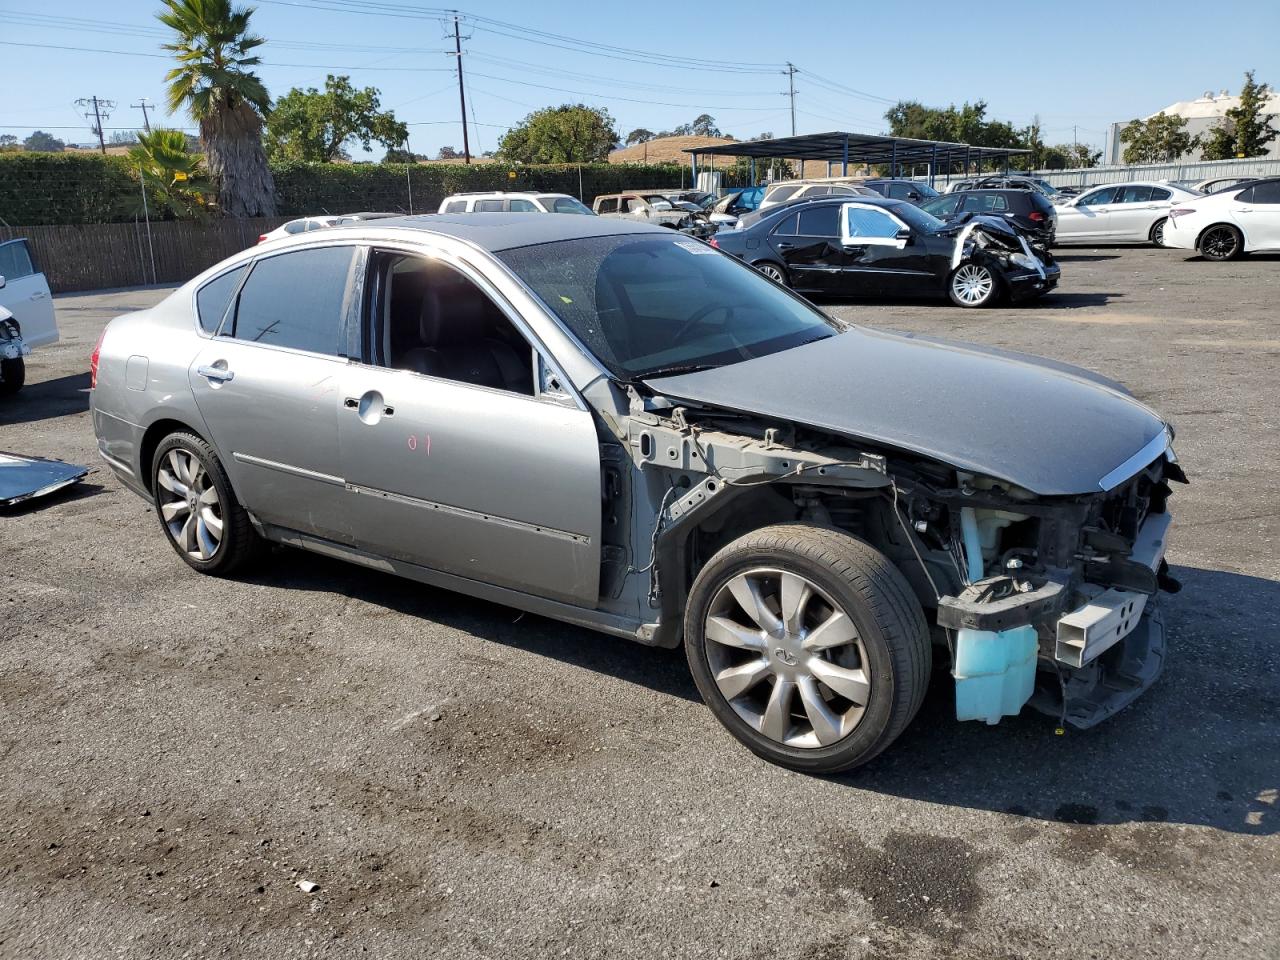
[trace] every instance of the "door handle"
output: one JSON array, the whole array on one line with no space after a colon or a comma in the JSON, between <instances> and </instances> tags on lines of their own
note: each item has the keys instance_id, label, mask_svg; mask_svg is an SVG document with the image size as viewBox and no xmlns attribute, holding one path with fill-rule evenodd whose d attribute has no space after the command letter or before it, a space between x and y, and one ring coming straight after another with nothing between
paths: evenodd
<instances>
[{"instance_id":1,"label":"door handle","mask_svg":"<svg viewBox=\"0 0 1280 960\"><path fill-rule=\"evenodd\" d=\"M234 373L224 366L210 365L202 366L197 369L197 374L211 381L222 382L228 382L234 379Z\"/></svg>"},{"instance_id":2,"label":"door handle","mask_svg":"<svg viewBox=\"0 0 1280 960\"><path fill-rule=\"evenodd\" d=\"M777 249L782 250L788 250L793 248L793 244L789 243L781 242L777 242L776 245Z\"/></svg>"},{"instance_id":3,"label":"door handle","mask_svg":"<svg viewBox=\"0 0 1280 960\"><path fill-rule=\"evenodd\" d=\"M361 398L351 397L346 397L343 402L344 408L355 410L359 410L361 406ZM388 417L394 416L395 410L393 405L382 404L382 415ZM373 406L377 406L376 402Z\"/></svg>"},{"instance_id":4,"label":"door handle","mask_svg":"<svg viewBox=\"0 0 1280 960\"><path fill-rule=\"evenodd\" d=\"M352 397L348 397L344 399L344 407L351 409L358 409L359 403L358 398Z\"/></svg>"},{"instance_id":5,"label":"door handle","mask_svg":"<svg viewBox=\"0 0 1280 960\"><path fill-rule=\"evenodd\" d=\"M49 295L42 291L37 291L31 295L30 299L34 301L35 300L40 300L44 299Z\"/></svg>"}]
</instances>

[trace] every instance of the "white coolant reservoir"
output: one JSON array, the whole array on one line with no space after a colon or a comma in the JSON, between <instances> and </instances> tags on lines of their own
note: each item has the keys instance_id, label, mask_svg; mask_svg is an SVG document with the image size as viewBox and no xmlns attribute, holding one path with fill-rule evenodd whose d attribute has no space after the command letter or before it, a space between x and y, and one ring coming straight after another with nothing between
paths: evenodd
<instances>
[{"instance_id":1,"label":"white coolant reservoir","mask_svg":"<svg viewBox=\"0 0 1280 960\"><path fill-rule=\"evenodd\" d=\"M963 629L958 631L952 672L956 689L956 714L958 720L982 720L990 724L998 723L1004 716L1016 715L1031 696L1034 686L1038 648L1037 634L1034 627L1027 625L1002 631Z\"/></svg>"}]
</instances>

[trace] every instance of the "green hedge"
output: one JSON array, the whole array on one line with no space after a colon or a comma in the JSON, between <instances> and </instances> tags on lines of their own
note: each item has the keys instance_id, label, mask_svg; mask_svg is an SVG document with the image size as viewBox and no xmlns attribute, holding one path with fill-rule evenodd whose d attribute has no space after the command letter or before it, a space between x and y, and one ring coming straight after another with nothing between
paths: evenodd
<instances>
[{"instance_id":1,"label":"green hedge","mask_svg":"<svg viewBox=\"0 0 1280 960\"><path fill-rule=\"evenodd\" d=\"M281 216L370 210L409 211L411 186L413 212L434 212L445 195L456 192L499 189L561 192L582 197L588 205L598 195L627 189L689 187L690 167L680 165L505 165L493 163L464 164L330 164L272 163ZM88 154L0 153L0 217L10 225L71 224L131 221L134 216L138 186L124 157Z\"/></svg>"},{"instance_id":2,"label":"green hedge","mask_svg":"<svg viewBox=\"0 0 1280 960\"><path fill-rule=\"evenodd\" d=\"M99 223L132 220L132 210L140 202L138 182L131 174L126 157L71 153L0 153L0 219L12 225Z\"/></svg>"}]
</instances>

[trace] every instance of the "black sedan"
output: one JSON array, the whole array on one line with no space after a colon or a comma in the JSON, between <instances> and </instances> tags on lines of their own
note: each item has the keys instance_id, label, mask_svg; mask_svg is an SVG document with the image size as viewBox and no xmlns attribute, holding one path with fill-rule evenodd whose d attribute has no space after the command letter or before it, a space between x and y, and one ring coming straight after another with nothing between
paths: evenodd
<instances>
[{"instance_id":1,"label":"black sedan","mask_svg":"<svg viewBox=\"0 0 1280 960\"><path fill-rule=\"evenodd\" d=\"M905 201L861 197L855 199L835 198L776 208L747 228L722 232L712 239L712 245L747 262L772 279L803 293L853 297L948 297L962 307L986 307L1006 298L1016 301L1038 297L1057 285L1061 271L1046 248L1034 247L1003 219L965 216L947 224Z\"/></svg>"},{"instance_id":2,"label":"black sedan","mask_svg":"<svg viewBox=\"0 0 1280 960\"><path fill-rule=\"evenodd\" d=\"M1057 213L1051 201L1038 191L1011 189L977 189L950 193L925 201L919 205L923 210L944 221L954 220L966 214L999 217L1003 218L1025 233L1033 241L1047 247L1053 244L1056 235Z\"/></svg>"}]
</instances>

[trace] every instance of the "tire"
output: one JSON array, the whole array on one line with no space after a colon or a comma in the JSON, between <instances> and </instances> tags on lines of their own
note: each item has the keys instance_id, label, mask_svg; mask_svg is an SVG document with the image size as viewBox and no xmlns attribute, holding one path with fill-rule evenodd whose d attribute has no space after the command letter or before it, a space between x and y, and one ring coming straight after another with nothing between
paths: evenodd
<instances>
[{"instance_id":1,"label":"tire","mask_svg":"<svg viewBox=\"0 0 1280 960\"><path fill-rule=\"evenodd\" d=\"M784 287L789 287L789 280L785 268L771 261L760 261L753 265L758 272Z\"/></svg>"},{"instance_id":2,"label":"tire","mask_svg":"<svg viewBox=\"0 0 1280 960\"><path fill-rule=\"evenodd\" d=\"M22 357L12 359L0 360L0 397L14 395L22 388L25 382L25 363Z\"/></svg>"},{"instance_id":3,"label":"tire","mask_svg":"<svg viewBox=\"0 0 1280 960\"><path fill-rule=\"evenodd\" d=\"M1165 228L1168 222L1168 218L1163 218L1154 223L1149 233L1149 242L1158 247L1163 247L1163 237Z\"/></svg>"},{"instance_id":4,"label":"tire","mask_svg":"<svg viewBox=\"0 0 1280 960\"><path fill-rule=\"evenodd\" d=\"M901 734L921 707L931 670L931 646L922 608L901 572L883 554L845 532L807 524L773 525L748 533L716 553L696 576L685 611L685 648L695 683L710 709L735 738L757 755L784 768L820 775L856 767L874 758ZM793 605L798 612L790 630L780 614L785 596L808 598ZM756 615L738 597L766 597Z\"/></svg>"},{"instance_id":5,"label":"tire","mask_svg":"<svg viewBox=\"0 0 1280 960\"><path fill-rule=\"evenodd\" d=\"M954 305L966 308L981 308L990 306L997 302L1002 292L1001 281L989 265L975 263L963 263L948 276L947 287L948 295Z\"/></svg>"},{"instance_id":6,"label":"tire","mask_svg":"<svg viewBox=\"0 0 1280 960\"><path fill-rule=\"evenodd\" d=\"M263 543L252 526L247 513L236 499L229 480L219 458L205 441L191 433L179 432L168 436L157 446L151 469L153 503L167 540L187 564L200 573L217 576L227 576L248 566L262 551Z\"/></svg>"},{"instance_id":7,"label":"tire","mask_svg":"<svg viewBox=\"0 0 1280 960\"><path fill-rule=\"evenodd\" d=\"M1228 224L1216 224L1206 229L1201 235L1197 244L1201 256L1208 260L1221 262L1231 260L1240 256L1243 251L1243 236L1237 228Z\"/></svg>"}]
</instances>

